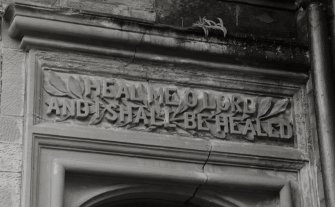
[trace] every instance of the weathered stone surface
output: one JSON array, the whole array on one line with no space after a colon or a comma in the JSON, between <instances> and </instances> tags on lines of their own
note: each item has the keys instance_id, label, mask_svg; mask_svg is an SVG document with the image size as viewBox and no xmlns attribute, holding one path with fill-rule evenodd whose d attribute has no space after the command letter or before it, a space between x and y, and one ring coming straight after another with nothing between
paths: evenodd
<instances>
[{"instance_id":1,"label":"weathered stone surface","mask_svg":"<svg viewBox=\"0 0 335 207\"><path fill-rule=\"evenodd\" d=\"M267 8L261 7L248 10L250 4L243 7L232 6L225 9L216 6L204 7L199 2L209 5L211 1L184 0L189 4L184 7L168 8L161 23L179 27L179 14L187 17L191 25L199 16L218 21L216 12L222 12L222 19L233 27L228 27L229 46L219 39L219 43L199 44L210 40L203 37L202 29L190 29L190 35L197 34L201 37L191 41L178 41L174 48L167 50L176 39L158 38L147 33L141 37L128 32L129 25L120 23L121 34L134 51L131 58L112 62L113 55L108 56L105 61L101 56L92 62L83 56L76 58L77 52L61 50L62 57L53 55L51 47L46 46L44 61L32 51L29 61L30 65L36 62L36 78L28 93L29 107L24 106L25 84L25 54L17 50L5 49L1 103L0 122L0 206L19 207L21 199L24 207L33 200L37 201L35 207L61 206L68 207L61 194L56 197L62 189L74 202L78 201L80 190L98 193L98 187L114 189L114 182L121 183L123 176L132 183L139 179L144 183L156 182L163 187L151 188L154 195L160 189L163 195L172 195L173 199L179 199L174 193L187 194L186 201L199 197L212 201L220 196L233 198L241 204L235 206L321 206L317 204L309 204L308 200L318 199L317 185L312 182L320 180L312 173L319 168L309 163L309 158L314 159L314 152L305 156L309 149L294 149L297 143L309 144L300 132L295 136L285 136L292 141L279 143L276 139L292 133L291 126L296 131L298 121L304 122L306 118L301 115L296 96L292 98L293 90L297 90L297 83L279 76L272 80L274 74L255 74L258 68L263 69L258 60L247 56L254 53L265 59L285 54L282 47L274 45L277 50L267 50L262 41L251 41L255 48L246 42L252 39L245 38L246 44L241 44L229 35L247 35L277 39L294 37L294 21L290 21L294 12L289 12L287 19ZM85 16L99 22L97 15L76 14L82 10L148 20L152 7L146 7L145 3L154 1L106 0L61 0L68 9L60 10L64 18L71 16L78 19L77 26L85 25L81 18ZM207 60L208 64L215 63L212 59L200 58L202 54L223 50L227 48L244 48L245 52L231 52L229 59L248 59L260 67L240 70L241 74L226 70L225 66L214 72L199 62L190 64L182 63L184 57L194 60ZM167 122L173 118L188 131L207 133L224 138L222 132L249 135L250 142L255 133L270 135L258 138L257 142L278 145L272 146L223 142L222 140L208 141L211 137L182 135L171 133L171 124L157 130L155 124L162 126L163 117ZM21 142L23 113L27 115L27 125L32 126L28 131L25 143L31 151L24 155L32 158L33 167L27 164L25 181L32 177L36 178L22 190L21 186L22 146L4 142ZM148 87L138 90L140 79L151 84L156 89L164 89L164 101L151 101L153 107L148 112L139 102L137 92L149 91ZM116 119L114 114L125 115L127 111L120 112L122 104L128 104L135 113L134 118L130 112L127 118L133 118L130 124L106 130ZM61 34L65 27L59 26L61 33L45 32L46 28L40 24L30 27L26 20L27 36L34 34L39 38L52 34ZM98 46L98 40L87 35L93 32L91 26L80 35L69 35L66 40L72 43L74 37L82 36L84 49L88 47L87 40L94 46ZM275 119L277 115L285 121L267 125L268 131L262 130L262 125L255 131L253 121L257 124L261 118ZM94 171L107 175L117 174L109 180L100 175L85 184L85 179L94 177L90 175L79 177L73 171L88 174ZM200 55L179 56L185 49L178 51L178 44L186 48L193 44L198 50ZM141 60L142 54L150 54L158 59L167 54L171 58L165 63ZM284 198L279 198L278 181L281 187L288 182L292 185ZM177 31L184 35L183 30L160 30L155 27L159 34L168 36ZM65 173L55 170L51 175L52 163L60 161L56 166L64 165ZM236 129L234 121L228 123L234 116L243 119L240 123L244 130ZM41 0L19 1L40 5L54 2ZM95 92L102 98L109 98L102 103L93 102ZM216 109L229 111L230 116L218 116ZM51 185L57 179L66 181L64 186ZM219 92L231 100L219 103ZM148 43L167 41L156 48ZM210 107L211 100L210 95L215 98L217 107ZM158 133L143 133L149 126ZM99 49L95 48L91 60L98 56ZM213 55L228 65L230 60ZM165 110L155 117L155 113L163 107L172 111ZM137 126L142 127L142 132L130 131ZM174 0L156 1L164 4L161 8ZM61 124L54 123L59 117L65 118ZM50 70L59 75L44 76ZM107 20L99 24L113 25L112 21ZM284 199L293 205L278 204ZM100 87L106 79L116 79ZM45 105L48 95L53 105ZM15 42L8 44L7 48L15 48ZM235 107L232 111L225 108L228 104ZM185 183L193 188L185 188L179 183ZM77 28L70 25L68 29L75 32ZM288 123L286 134L282 123ZM187 22L184 18L181 25L187 27ZM49 83L51 90L47 91L45 83ZM31 28L43 28L34 33ZM119 83L120 88L112 87L114 83ZM198 106L197 117L192 114ZM53 66L51 57L58 60ZM20 198L20 191L28 193ZM48 18L56 18L52 15L44 14ZM203 115L210 117L205 123ZM316 129L308 123L306 128ZM218 188L205 188L217 184ZM180 66L174 59L181 59ZM31 193L26 189L38 189ZM106 93L116 90L117 94ZM290 22L286 29L284 22ZM142 23L150 28L152 24ZM104 36L115 33L116 29ZM67 62L65 56L73 60ZM84 124L93 125L90 129ZM29 19L37 22L36 17ZM296 59L290 56L292 63ZM283 64L283 70L289 67ZM144 105L146 99L140 100ZM44 43L53 40L48 38ZM168 24L170 16L172 24ZM144 194L148 188L144 186ZM270 62L277 67L276 62ZM253 120L248 115L254 115ZM33 123L30 118L36 118ZM289 200L291 193L293 201ZM241 57L238 53L246 54ZM302 175L301 170L307 171Z\"/></svg>"},{"instance_id":2,"label":"weathered stone surface","mask_svg":"<svg viewBox=\"0 0 335 207\"><path fill-rule=\"evenodd\" d=\"M3 0L4 6L5 6L11 3L23 3L32 5L47 6L57 6L59 2L59 0Z\"/></svg>"},{"instance_id":3,"label":"weathered stone surface","mask_svg":"<svg viewBox=\"0 0 335 207\"><path fill-rule=\"evenodd\" d=\"M225 27L230 35L244 37L248 36L252 37L274 39L286 39L295 38L296 34L296 17L294 11L277 10L275 9L257 7L246 4L239 4L235 2L231 2L215 0L209 0L205 1L201 0L156 0L155 9L157 16L157 23L165 24L177 27L190 27L201 18L206 17L206 19L218 22L218 18L221 18ZM211 29L209 33L223 36L220 30ZM197 28L201 31L202 31L202 28Z\"/></svg>"},{"instance_id":4,"label":"weathered stone surface","mask_svg":"<svg viewBox=\"0 0 335 207\"><path fill-rule=\"evenodd\" d=\"M21 175L18 173L0 173L0 206L3 207L19 207L20 205L21 179Z\"/></svg>"},{"instance_id":5,"label":"weathered stone surface","mask_svg":"<svg viewBox=\"0 0 335 207\"><path fill-rule=\"evenodd\" d=\"M293 143L293 131L288 98L278 99L270 97L262 97L248 96L244 94L234 94L224 93L212 90L202 90L143 82L135 82L122 79L103 79L95 77L79 76L75 74L69 76L51 71L46 71L44 75L45 79L44 83L45 95L45 120L55 120L59 122L71 122L83 125L85 120L89 126L97 126L105 128L122 127L144 131L149 131L159 133L177 134L183 136L204 137L239 141L243 140L256 141L258 137L262 140L266 137L274 139L280 139L285 143Z\"/></svg>"},{"instance_id":6,"label":"weathered stone surface","mask_svg":"<svg viewBox=\"0 0 335 207\"><path fill-rule=\"evenodd\" d=\"M5 115L23 116L24 106L25 81L25 75L24 62L25 54L17 50L7 49L3 49L3 60L2 83L1 106L1 113Z\"/></svg>"},{"instance_id":7,"label":"weathered stone surface","mask_svg":"<svg viewBox=\"0 0 335 207\"><path fill-rule=\"evenodd\" d=\"M22 118L18 117L12 117L4 116L0 116L0 142L20 143L22 142L23 127L23 123Z\"/></svg>"},{"instance_id":8,"label":"weathered stone surface","mask_svg":"<svg viewBox=\"0 0 335 207\"><path fill-rule=\"evenodd\" d=\"M0 174L1 172L1 171L10 172L20 172L22 171L21 166L22 168L22 146L20 145L12 144L8 144L0 143Z\"/></svg>"},{"instance_id":9,"label":"weathered stone surface","mask_svg":"<svg viewBox=\"0 0 335 207\"><path fill-rule=\"evenodd\" d=\"M4 21L4 19L2 19L1 32L2 42L2 46L3 48L7 48L18 49L20 44L21 43L17 40L10 37L9 38L8 31L8 26L9 28L8 22Z\"/></svg>"},{"instance_id":10,"label":"weathered stone surface","mask_svg":"<svg viewBox=\"0 0 335 207\"><path fill-rule=\"evenodd\" d=\"M61 6L66 7L74 8L74 9L90 11L108 14L118 15L127 17L136 18L149 21L154 21L155 17L155 14L153 10L155 0L143 0L139 1L127 0L83 0L85 1L79 0L62 0Z\"/></svg>"}]
</instances>

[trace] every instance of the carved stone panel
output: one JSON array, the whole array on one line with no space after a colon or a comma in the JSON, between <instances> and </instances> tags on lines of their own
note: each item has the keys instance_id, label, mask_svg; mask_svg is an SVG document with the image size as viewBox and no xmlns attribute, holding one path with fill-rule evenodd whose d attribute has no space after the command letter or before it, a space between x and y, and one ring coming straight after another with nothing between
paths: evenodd
<instances>
[{"instance_id":1,"label":"carved stone panel","mask_svg":"<svg viewBox=\"0 0 335 207\"><path fill-rule=\"evenodd\" d=\"M304 148L308 143L304 105L305 91L300 89L299 83L293 83L285 79L281 81L255 74L247 77L238 73L229 73L224 70L207 70L192 66L119 57L100 57L83 54L74 54L46 51L34 51L29 57L27 101L29 118L27 123L32 155L28 158L32 164L28 169L30 179L26 186L38 186L30 193L31 205L41 207L92 206L106 201L110 205L115 204L104 199L106 195L110 198L123 187L130 190L145 190L157 192L161 189L164 196L173 191L172 202L179 194L182 202L213 207L208 202L217 201L216 206L276 206L284 207L303 206L318 206L312 204L314 184L309 176L314 172L309 163L309 155ZM92 185L84 182L88 176ZM137 191L133 194L138 197Z\"/></svg>"},{"instance_id":2,"label":"carved stone panel","mask_svg":"<svg viewBox=\"0 0 335 207\"><path fill-rule=\"evenodd\" d=\"M44 97L43 118L48 121L102 128L106 129L113 128L120 128L167 134L214 139L224 139L236 141L257 141L290 146L294 144L294 131L291 104L291 99L274 97L253 95L224 91L217 91L200 88L191 88L148 81L137 81L115 78L111 75L106 77L71 74L44 69L43 91Z\"/></svg>"}]
</instances>

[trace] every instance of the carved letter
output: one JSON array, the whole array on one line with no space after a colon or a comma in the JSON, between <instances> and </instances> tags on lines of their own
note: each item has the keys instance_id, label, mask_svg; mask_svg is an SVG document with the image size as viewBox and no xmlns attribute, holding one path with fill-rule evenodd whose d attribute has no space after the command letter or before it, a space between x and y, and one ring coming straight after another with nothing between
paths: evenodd
<instances>
[{"instance_id":1,"label":"carved letter","mask_svg":"<svg viewBox=\"0 0 335 207\"><path fill-rule=\"evenodd\" d=\"M98 115L99 117L100 115L100 104L101 102L97 99L95 99L94 102L94 113Z\"/></svg>"},{"instance_id":2,"label":"carved letter","mask_svg":"<svg viewBox=\"0 0 335 207\"><path fill-rule=\"evenodd\" d=\"M113 98L115 95L115 90L114 92L115 88L112 86L115 84L114 81L110 80L103 80L102 92L102 96L108 98Z\"/></svg>"},{"instance_id":3,"label":"carved letter","mask_svg":"<svg viewBox=\"0 0 335 207\"><path fill-rule=\"evenodd\" d=\"M243 112L241 107L240 104L244 101L238 96L233 95L232 98L232 104L231 102L232 106L232 112L241 112L241 113Z\"/></svg>"},{"instance_id":4,"label":"carved letter","mask_svg":"<svg viewBox=\"0 0 335 207\"><path fill-rule=\"evenodd\" d=\"M164 92L162 88L159 88L157 93L150 85L148 92L148 102L151 103L156 100L158 100L158 103L161 104L163 103L164 97Z\"/></svg>"},{"instance_id":5,"label":"carved letter","mask_svg":"<svg viewBox=\"0 0 335 207\"><path fill-rule=\"evenodd\" d=\"M145 109L141 106L140 106L137 112L136 117L134 121L134 123L139 123L141 119L142 121L143 119L144 124L147 125L149 124L149 122L144 110Z\"/></svg>"},{"instance_id":6,"label":"carved letter","mask_svg":"<svg viewBox=\"0 0 335 207\"><path fill-rule=\"evenodd\" d=\"M198 115L197 113L197 124L198 130L205 131L209 131L209 128L206 126L204 126L204 122L203 118L208 117L206 114L199 113Z\"/></svg>"},{"instance_id":7,"label":"carved letter","mask_svg":"<svg viewBox=\"0 0 335 207\"><path fill-rule=\"evenodd\" d=\"M223 132L221 132L225 135L229 132L228 117L225 115L216 115L216 127L219 133L219 131L222 131L222 126L223 128Z\"/></svg>"},{"instance_id":8,"label":"carved letter","mask_svg":"<svg viewBox=\"0 0 335 207\"><path fill-rule=\"evenodd\" d=\"M263 131L262 128L261 122L260 119L256 119L256 128L257 136L262 136L263 137L267 136L267 133L265 132L261 132Z\"/></svg>"},{"instance_id":9,"label":"carved letter","mask_svg":"<svg viewBox=\"0 0 335 207\"><path fill-rule=\"evenodd\" d=\"M185 129L195 129L196 127L195 117L194 113L190 112L185 112L184 115L184 125Z\"/></svg>"},{"instance_id":10,"label":"carved letter","mask_svg":"<svg viewBox=\"0 0 335 207\"><path fill-rule=\"evenodd\" d=\"M190 107L195 107L197 104L198 99L197 98L196 93L195 95L194 91L190 90L187 90L185 94L185 98L184 96L187 105Z\"/></svg>"},{"instance_id":11,"label":"carved letter","mask_svg":"<svg viewBox=\"0 0 335 207\"><path fill-rule=\"evenodd\" d=\"M219 97L217 99L217 105L220 110L224 111L224 112L229 110L230 106L230 101L228 97L224 95L219 95Z\"/></svg>"},{"instance_id":12,"label":"carved letter","mask_svg":"<svg viewBox=\"0 0 335 207\"><path fill-rule=\"evenodd\" d=\"M47 113L48 115L52 113L54 111L56 115L60 115L60 111L59 106L57 99L52 97L49 103L48 110L47 108Z\"/></svg>"},{"instance_id":13,"label":"carved letter","mask_svg":"<svg viewBox=\"0 0 335 207\"><path fill-rule=\"evenodd\" d=\"M164 108L164 115L165 113L164 122L164 127L176 127L176 126L175 124L171 124L170 121L170 115L169 117L170 112L168 108Z\"/></svg>"},{"instance_id":14,"label":"carved letter","mask_svg":"<svg viewBox=\"0 0 335 207\"><path fill-rule=\"evenodd\" d=\"M127 86L125 84L121 84L118 89L118 91L116 95L116 99L121 99L119 98L125 97L127 101L128 99L129 101L129 92Z\"/></svg>"},{"instance_id":15,"label":"carved letter","mask_svg":"<svg viewBox=\"0 0 335 207\"><path fill-rule=\"evenodd\" d=\"M235 134L241 134L241 132L239 128L238 127L238 123L236 123L236 121L240 121L240 118L231 116L229 116L229 117L230 133Z\"/></svg>"},{"instance_id":16,"label":"carved letter","mask_svg":"<svg viewBox=\"0 0 335 207\"><path fill-rule=\"evenodd\" d=\"M76 117L79 118L86 118L89 114L89 107L88 103L83 100L77 100L76 103L77 112Z\"/></svg>"},{"instance_id":17,"label":"carved letter","mask_svg":"<svg viewBox=\"0 0 335 207\"><path fill-rule=\"evenodd\" d=\"M256 109L256 101L255 103L254 99L249 98L245 98L244 100L244 104L243 113L247 114L251 114L255 113Z\"/></svg>"},{"instance_id":18,"label":"carved letter","mask_svg":"<svg viewBox=\"0 0 335 207\"><path fill-rule=\"evenodd\" d=\"M160 108L156 109L155 107L151 107L150 110L150 124L156 126L162 126L163 124L163 122L156 122L156 115L160 113Z\"/></svg>"},{"instance_id":19,"label":"carved letter","mask_svg":"<svg viewBox=\"0 0 335 207\"><path fill-rule=\"evenodd\" d=\"M71 100L63 99L62 115L65 116L69 113L71 117L75 116L75 100Z\"/></svg>"},{"instance_id":20,"label":"carved letter","mask_svg":"<svg viewBox=\"0 0 335 207\"><path fill-rule=\"evenodd\" d=\"M120 105L120 122L125 122L125 115L127 115L128 119L127 118L127 123L133 122L132 121L132 107L130 106L125 107L125 106Z\"/></svg>"},{"instance_id":21,"label":"carved letter","mask_svg":"<svg viewBox=\"0 0 335 207\"><path fill-rule=\"evenodd\" d=\"M84 81L85 85L85 97L95 97L92 94L92 89L96 90L95 95L98 96L100 95L100 81L96 80L85 79Z\"/></svg>"},{"instance_id":22,"label":"carved letter","mask_svg":"<svg viewBox=\"0 0 335 207\"><path fill-rule=\"evenodd\" d=\"M113 122L117 120L118 116L117 112L115 112L111 105L107 105L109 106L106 106L107 111L108 111L105 116L108 121Z\"/></svg>"},{"instance_id":23,"label":"carved letter","mask_svg":"<svg viewBox=\"0 0 335 207\"><path fill-rule=\"evenodd\" d=\"M289 123L286 123L282 121L280 123L280 138L289 139L293 136L293 132L292 127Z\"/></svg>"},{"instance_id":24,"label":"carved letter","mask_svg":"<svg viewBox=\"0 0 335 207\"><path fill-rule=\"evenodd\" d=\"M277 138L279 137L279 133L277 132L276 131L274 127L275 124L277 125L278 123L273 123L275 122L269 121L268 122L268 128L267 130L269 137Z\"/></svg>"},{"instance_id":25,"label":"carved letter","mask_svg":"<svg viewBox=\"0 0 335 207\"><path fill-rule=\"evenodd\" d=\"M129 88L130 94L130 100L137 101L141 101L143 100L142 93L140 93L138 88L137 88L133 85L132 84Z\"/></svg>"},{"instance_id":26,"label":"carved letter","mask_svg":"<svg viewBox=\"0 0 335 207\"><path fill-rule=\"evenodd\" d=\"M255 130L252 122L251 119L247 119L246 122L244 129L242 133L243 135L247 135L250 130L251 134L250 134L253 139L256 134L256 131Z\"/></svg>"},{"instance_id":27,"label":"carved letter","mask_svg":"<svg viewBox=\"0 0 335 207\"><path fill-rule=\"evenodd\" d=\"M166 88L165 91L165 103L166 105L177 106L179 105L178 102L179 104L177 89L173 88Z\"/></svg>"},{"instance_id":28,"label":"carved letter","mask_svg":"<svg viewBox=\"0 0 335 207\"><path fill-rule=\"evenodd\" d=\"M203 99L203 108L206 109L214 109L216 108L216 104L214 100L212 100L211 96L206 92L204 92L203 95L204 96Z\"/></svg>"}]
</instances>

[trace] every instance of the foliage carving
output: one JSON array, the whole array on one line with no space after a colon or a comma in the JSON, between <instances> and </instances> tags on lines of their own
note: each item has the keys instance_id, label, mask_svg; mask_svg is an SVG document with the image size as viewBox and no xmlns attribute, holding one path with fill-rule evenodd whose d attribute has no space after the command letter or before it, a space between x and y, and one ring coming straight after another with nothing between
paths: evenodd
<instances>
[{"instance_id":1,"label":"foliage carving","mask_svg":"<svg viewBox=\"0 0 335 207\"><path fill-rule=\"evenodd\" d=\"M194 27L199 27L203 29L206 38L207 37L208 37L210 28L211 29L213 30L217 30L222 31L224 37L226 36L228 31L227 30L225 26L224 27L223 22L221 18L217 18L219 22L217 24L215 21L207 19L206 17L199 17L199 20L192 25Z\"/></svg>"},{"instance_id":2,"label":"foliage carving","mask_svg":"<svg viewBox=\"0 0 335 207\"><path fill-rule=\"evenodd\" d=\"M142 83L131 83L124 80L101 80L86 78L67 75L60 76L50 70L46 75L44 89L49 96L46 102L48 116L55 117L58 122L77 120L81 122L86 121L88 125L98 125L102 123L107 123L117 127L133 128L150 132L162 132L201 137L210 137L220 139L226 139L234 134L245 136L247 140L252 141L258 136L266 136L284 139L290 139L293 135L290 118L285 115L289 108L290 102L288 98L254 97L235 94L228 94L215 92L211 93L205 91L186 88L168 88L146 86ZM282 118L278 118L279 114L283 114Z\"/></svg>"}]
</instances>

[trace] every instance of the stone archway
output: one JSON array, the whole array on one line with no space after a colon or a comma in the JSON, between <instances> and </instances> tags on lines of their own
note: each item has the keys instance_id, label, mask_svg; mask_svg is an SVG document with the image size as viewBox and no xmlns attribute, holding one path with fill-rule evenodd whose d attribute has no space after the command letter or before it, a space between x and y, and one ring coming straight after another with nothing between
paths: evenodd
<instances>
[{"instance_id":1,"label":"stone archway","mask_svg":"<svg viewBox=\"0 0 335 207\"><path fill-rule=\"evenodd\" d=\"M169 201L161 199L132 199L128 200L120 201L119 202L103 204L96 207L135 207L133 206L140 207L199 207L199 206L177 202Z\"/></svg>"},{"instance_id":2,"label":"stone archway","mask_svg":"<svg viewBox=\"0 0 335 207\"><path fill-rule=\"evenodd\" d=\"M83 203L78 207L130 207L134 206L139 207L203 207L246 207L241 202L235 201L231 199L226 199L225 196L219 193L214 195L205 197L194 195L186 200L179 199L184 196L182 190L178 191L172 191L167 186L166 190L159 187L152 186L154 187L132 185L128 185L130 186L120 188L116 188L110 191L99 194L87 199L84 203Z\"/></svg>"},{"instance_id":3,"label":"stone archway","mask_svg":"<svg viewBox=\"0 0 335 207\"><path fill-rule=\"evenodd\" d=\"M184 203L180 202L170 201L162 199L128 199L130 200L125 200L112 203L105 203L105 204L90 206L93 207L132 207L136 206L137 207L201 207L204 205L199 205L188 203ZM226 204L218 206L218 204L212 204L208 206L204 206L207 207L238 207L237 205L230 203L227 202L229 201L225 201Z\"/></svg>"}]
</instances>

